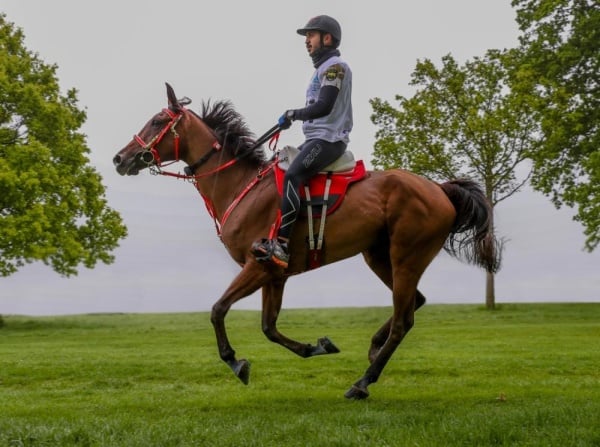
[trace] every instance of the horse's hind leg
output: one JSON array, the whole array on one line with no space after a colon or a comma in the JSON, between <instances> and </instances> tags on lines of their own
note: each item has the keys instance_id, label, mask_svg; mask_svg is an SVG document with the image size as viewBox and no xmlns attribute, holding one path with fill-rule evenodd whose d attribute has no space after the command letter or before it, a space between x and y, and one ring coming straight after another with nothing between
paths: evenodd
<instances>
[{"instance_id":1,"label":"horse's hind leg","mask_svg":"<svg viewBox=\"0 0 600 447\"><path fill-rule=\"evenodd\" d=\"M371 340L371 343L368 354L369 362L373 362L379 351L387 339L389 335L391 327L392 317L390 317L373 336ZM415 296L415 311L425 304L426 299L418 289Z\"/></svg>"},{"instance_id":2,"label":"horse's hind leg","mask_svg":"<svg viewBox=\"0 0 600 447\"><path fill-rule=\"evenodd\" d=\"M315 346L298 342L286 337L278 331L276 324L281 309L283 292L285 284L286 278L277 278L263 286L262 293L263 300L262 309L262 326L263 332L268 339L285 347L291 351L304 358L318 355L336 353L340 350L326 337L320 338Z\"/></svg>"},{"instance_id":3,"label":"horse's hind leg","mask_svg":"<svg viewBox=\"0 0 600 447\"><path fill-rule=\"evenodd\" d=\"M368 397L369 393L367 389L369 385L377 381L383 369L402 340L414 324L414 315L416 291L416 286L419 276L407 269L405 271L397 273L394 284L399 284L393 289L394 312L389 322L389 332L386 340L377 352L362 378L355 383L345 394L346 398L359 399L363 399ZM388 323L385 324L380 331L384 329Z\"/></svg>"},{"instance_id":4,"label":"horse's hind leg","mask_svg":"<svg viewBox=\"0 0 600 447\"><path fill-rule=\"evenodd\" d=\"M364 259L373 272L382 280L391 291L393 282L391 262L389 256L389 249L381 249L363 253ZM368 354L369 361L372 363L388 337L390 332L392 317L390 317L373 336L371 340L371 345ZM426 301L425 296L418 290L416 290L415 303L415 311L424 305Z\"/></svg>"}]
</instances>

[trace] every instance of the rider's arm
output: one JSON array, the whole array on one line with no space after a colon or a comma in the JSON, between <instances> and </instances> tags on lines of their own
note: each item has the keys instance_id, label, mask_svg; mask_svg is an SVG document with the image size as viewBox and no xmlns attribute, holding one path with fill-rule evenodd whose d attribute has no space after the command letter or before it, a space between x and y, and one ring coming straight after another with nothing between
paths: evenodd
<instances>
[{"instance_id":1,"label":"rider's arm","mask_svg":"<svg viewBox=\"0 0 600 447\"><path fill-rule=\"evenodd\" d=\"M294 112L293 119L296 120L306 121L323 117L329 114L332 110L340 90L337 86L331 85L326 85L321 87L317 101L301 109L297 109L292 112Z\"/></svg>"}]
</instances>

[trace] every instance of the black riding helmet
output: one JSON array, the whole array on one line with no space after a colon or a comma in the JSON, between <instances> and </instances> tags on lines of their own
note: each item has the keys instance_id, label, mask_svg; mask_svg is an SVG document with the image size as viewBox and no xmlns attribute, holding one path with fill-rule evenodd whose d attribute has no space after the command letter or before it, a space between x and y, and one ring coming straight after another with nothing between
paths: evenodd
<instances>
[{"instance_id":1,"label":"black riding helmet","mask_svg":"<svg viewBox=\"0 0 600 447\"><path fill-rule=\"evenodd\" d=\"M334 43L334 47L338 47L341 41L341 26L335 19L327 15L321 15L312 17L304 27L297 30L298 34L305 36L308 31L318 31L324 33L329 33L333 37Z\"/></svg>"}]
</instances>

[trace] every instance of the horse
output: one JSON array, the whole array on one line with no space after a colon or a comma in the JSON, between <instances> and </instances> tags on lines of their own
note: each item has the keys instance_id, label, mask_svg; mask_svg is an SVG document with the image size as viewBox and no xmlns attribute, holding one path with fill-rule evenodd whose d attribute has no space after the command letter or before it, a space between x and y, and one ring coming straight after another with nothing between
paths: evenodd
<instances>
[{"instance_id":1,"label":"horse","mask_svg":"<svg viewBox=\"0 0 600 447\"><path fill-rule=\"evenodd\" d=\"M278 213L280 196L275 183L273 166L276 160L268 155L230 101L203 102L201 111L197 113L186 107L191 101L178 99L172 87L166 83L168 106L150 118L129 143L114 156L113 163L119 175L136 175L146 167L166 175L189 178L204 199L225 248L242 269L212 308L210 317L215 333L220 357L244 384L249 383L250 363L245 359L238 359L227 335L225 317L233 304L262 288L262 330L267 339L284 347L303 358L339 352L338 348L326 337L318 339L316 345L300 342L287 337L278 330L277 321L282 305L284 287L289 277L307 271L306 217L299 217L289 244L290 260L287 269L257 261L250 251L253 242L272 233ZM389 359L413 325L415 311L425 303L425 297L417 288L421 275L442 248L452 256L495 273L500 265L500 249L493 233L492 209L481 188L476 182L466 179L456 179L440 184L402 169L367 171L365 178L349 186L341 206L327 218L325 229L326 247L321 265L333 263L361 253L367 265L391 291L393 308L391 316L372 336L367 356L369 364L364 373L344 394L348 399L366 399L369 395L368 386L377 381ZM164 171L164 166L179 161L186 163L185 174Z\"/></svg>"}]
</instances>

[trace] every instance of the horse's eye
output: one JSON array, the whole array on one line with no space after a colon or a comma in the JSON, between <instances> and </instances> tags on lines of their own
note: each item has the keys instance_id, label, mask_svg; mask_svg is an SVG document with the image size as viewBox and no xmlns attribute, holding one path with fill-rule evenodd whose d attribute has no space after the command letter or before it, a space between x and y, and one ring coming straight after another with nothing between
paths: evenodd
<instances>
[{"instance_id":1,"label":"horse's eye","mask_svg":"<svg viewBox=\"0 0 600 447\"><path fill-rule=\"evenodd\" d=\"M156 119L156 118L151 121L151 125L154 127L157 127L161 125L162 123L163 122L159 119Z\"/></svg>"}]
</instances>

